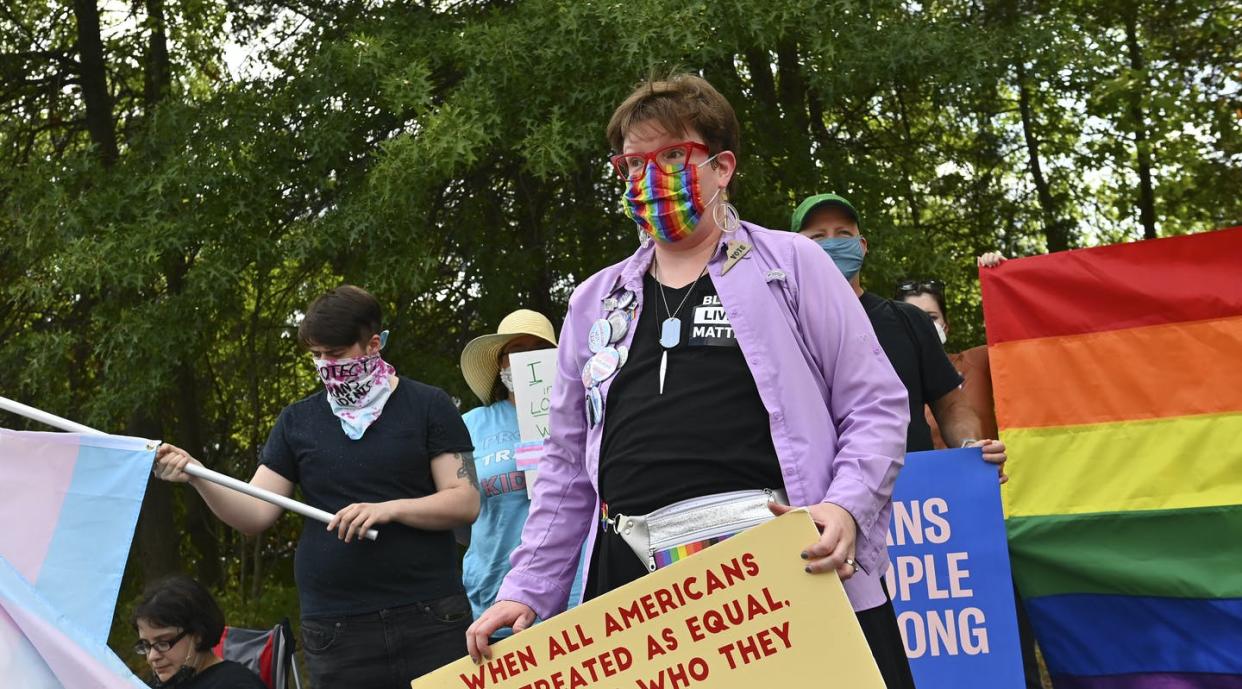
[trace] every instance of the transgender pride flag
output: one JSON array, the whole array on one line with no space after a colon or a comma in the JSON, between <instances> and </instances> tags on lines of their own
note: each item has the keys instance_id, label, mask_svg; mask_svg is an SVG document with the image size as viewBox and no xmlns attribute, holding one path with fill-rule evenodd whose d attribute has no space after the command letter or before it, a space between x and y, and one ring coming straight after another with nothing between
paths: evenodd
<instances>
[{"instance_id":1,"label":"transgender pride flag","mask_svg":"<svg viewBox=\"0 0 1242 689\"><path fill-rule=\"evenodd\" d=\"M0 557L0 686L16 689L75 689L89 687L93 689L133 689L145 686L109 649L102 640L88 638L73 621L57 612L7 561Z\"/></svg>"},{"instance_id":2,"label":"transgender pride flag","mask_svg":"<svg viewBox=\"0 0 1242 689\"><path fill-rule=\"evenodd\" d=\"M1009 456L1010 479L1003 492L1014 572L1057 689L1242 689L1242 227L1215 232L1019 259L980 273L998 418Z\"/></svg>"},{"instance_id":3,"label":"transgender pride flag","mask_svg":"<svg viewBox=\"0 0 1242 689\"><path fill-rule=\"evenodd\" d=\"M105 647L124 568L154 456L153 442L120 436L0 431L0 687L142 686Z\"/></svg>"}]
</instances>

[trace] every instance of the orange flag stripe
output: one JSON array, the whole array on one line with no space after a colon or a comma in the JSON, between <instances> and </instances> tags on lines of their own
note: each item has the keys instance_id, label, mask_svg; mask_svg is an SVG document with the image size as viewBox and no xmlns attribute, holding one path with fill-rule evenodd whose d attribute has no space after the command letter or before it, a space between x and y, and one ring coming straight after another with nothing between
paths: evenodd
<instances>
[{"instance_id":1,"label":"orange flag stripe","mask_svg":"<svg viewBox=\"0 0 1242 689\"><path fill-rule=\"evenodd\" d=\"M1077 425L1242 411L1242 319L1238 317L1179 323L1052 338L1004 342L989 348L999 427L1010 429Z\"/></svg>"}]
</instances>

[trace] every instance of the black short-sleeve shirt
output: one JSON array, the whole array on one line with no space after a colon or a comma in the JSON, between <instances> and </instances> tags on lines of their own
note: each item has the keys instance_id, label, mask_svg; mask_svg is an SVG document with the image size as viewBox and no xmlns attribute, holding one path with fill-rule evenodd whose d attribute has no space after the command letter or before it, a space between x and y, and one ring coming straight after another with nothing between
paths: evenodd
<instances>
[{"instance_id":1,"label":"black short-sleeve shirt","mask_svg":"<svg viewBox=\"0 0 1242 689\"><path fill-rule=\"evenodd\" d=\"M358 440L348 439L332 412L323 390L283 409L263 450L261 463L299 486L306 503L332 513L354 503L425 497L437 491L430 470L430 461L441 454L473 451L469 433L452 401L442 390L402 376L379 417ZM396 523L381 525L378 541L358 540L346 544L317 521L305 520L295 556L295 573L303 618L312 619L366 613L463 592L458 554L453 532L420 530Z\"/></svg>"},{"instance_id":2,"label":"black short-sleeve shirt","mask_svg":"<svg viewBox=\"0 0 1242 689\"><path fill-rule=\"evenodd\" d=\"M908 391L911 418L907 435L907 452L933 450L931 433L923 412L924 405L938 400L962 384L962 380L945 353L931 320L920 308L907 303L886 299L869 292L861 294L861 302L870 320L880 343L896 372Z\"/></svg>"}]
</instances>

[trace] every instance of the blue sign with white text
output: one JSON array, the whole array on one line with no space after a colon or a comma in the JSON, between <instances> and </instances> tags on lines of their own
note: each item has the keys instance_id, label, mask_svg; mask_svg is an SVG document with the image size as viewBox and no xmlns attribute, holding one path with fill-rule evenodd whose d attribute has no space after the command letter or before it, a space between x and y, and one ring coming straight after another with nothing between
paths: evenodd
<instances>
[{"instance_id":1,"label":"blue sign with white text","mask_svg":"<svg viewBox=\"0 0 1242 689\"><path fill-rule=\"evenodd\" d=\"M916 685L920 689L1023 689L1024 681L1006 536L996 466L983 462L979 448L910 453L894 487L892 520L888 536L890 567L886 579Z\"/></svg>"}]
</instances>

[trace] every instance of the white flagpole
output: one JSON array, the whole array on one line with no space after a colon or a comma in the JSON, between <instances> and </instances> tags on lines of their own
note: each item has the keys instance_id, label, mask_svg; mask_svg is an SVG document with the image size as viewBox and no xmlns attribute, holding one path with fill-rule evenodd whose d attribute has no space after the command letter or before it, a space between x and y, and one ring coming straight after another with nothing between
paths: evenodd
<instances>
[{"instance_id":1,"label":"white flagpole","mask_svg":"<svg viewBox=\"0 0 1242 689\"><path fill-rule=\"evenodd\" d=\"M331 513L313 507L287 497L283 496L198 465L190 464L185 467L185 473L232 489L327 524L334 517ZM0 409L28 418L65 431L94 435L107 435L101 431L0 396ZM378 533L373 527L364 534L367 539L376 540Z\"/></svg>"}]
</instances>

